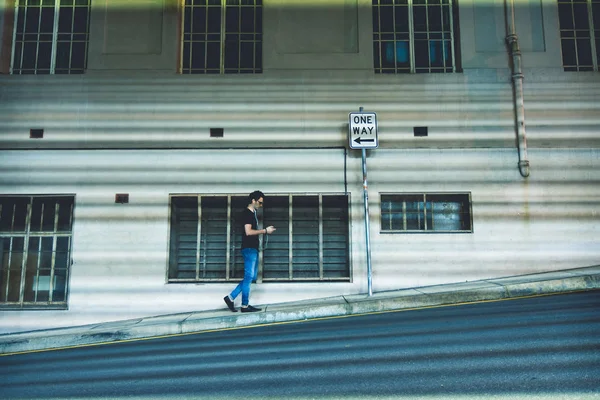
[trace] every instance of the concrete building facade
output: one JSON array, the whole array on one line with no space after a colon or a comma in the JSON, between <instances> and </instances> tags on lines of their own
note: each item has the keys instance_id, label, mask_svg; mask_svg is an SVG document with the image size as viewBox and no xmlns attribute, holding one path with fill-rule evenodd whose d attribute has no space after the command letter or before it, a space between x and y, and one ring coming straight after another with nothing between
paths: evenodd
<instances>
[{"instance_id":1,"label":"concrete building facade","mask_svg":"<svg viewBox=\"0 0 600 400\"><path fill-rule=\"evenodd\" d=\"M242 279L237 216L248 193L258 189L267 194L260 222L279 228L263 243L258 284L253 286L251 300L255 305L367 292L368 277L361 150L349 148L349 114L363 109L377 114L379 147L366 151L373 292L597 265L600 259L600 77L598 73L600 12L596 3L548 0L461 0L197 1L141 0L124 3L118 0L55 2L0 0L2 45L0 64L0 231L3 249L0 279L0 333L4 333L225 307L222 298Z\"/></svg>"}]
</instances>

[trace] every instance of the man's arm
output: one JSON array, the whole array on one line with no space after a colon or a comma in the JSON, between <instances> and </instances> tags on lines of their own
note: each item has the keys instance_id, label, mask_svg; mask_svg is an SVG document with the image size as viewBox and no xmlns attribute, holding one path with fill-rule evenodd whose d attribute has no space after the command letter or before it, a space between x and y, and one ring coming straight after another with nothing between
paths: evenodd
<instances>
[{"instance_id":1,"label":"man's arm","mask_svg":"<svg viewBox=\"0 0 600 400\"><path fill-rule=\"evenodd\" d=\"M274 231L276 230L273 226L269 226L263 229L257 229L259 230L252 229L252 225L250 224L245 224L244 227L246 236L251 236L265 234L270 234Z\"/></svg>"}]
</instances>

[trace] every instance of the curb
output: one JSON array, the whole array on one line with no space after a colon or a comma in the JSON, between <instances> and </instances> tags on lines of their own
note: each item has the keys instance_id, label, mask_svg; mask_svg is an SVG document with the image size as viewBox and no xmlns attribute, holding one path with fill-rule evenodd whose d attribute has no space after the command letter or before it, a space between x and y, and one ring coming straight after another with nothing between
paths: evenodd
<instances>
[{"instance_id":1,"label":"curb","mask_svg":"<svg viewBox=\"0 0 600 400\"><path fill-rule=\"evenodd\" d=\"M341 296L298 302L267 305L263 312L233 315L229 312L213 311L168 315L68 328L0 335L0 355L104 344L230 329L246 328L260 325L374 313L502 300L600 289L600 266L579 269L504 278L376 293L369 297L365 294Z\"/></svg>"}]
</instances>

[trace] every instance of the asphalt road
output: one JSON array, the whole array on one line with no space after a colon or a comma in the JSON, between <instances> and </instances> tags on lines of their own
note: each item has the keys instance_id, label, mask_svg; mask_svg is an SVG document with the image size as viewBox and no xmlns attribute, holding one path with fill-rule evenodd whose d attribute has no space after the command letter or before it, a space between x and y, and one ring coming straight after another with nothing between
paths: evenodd
<instances>
[{"instance_id":1,"label":"asphalt road","mask_svg":"<svg viewBox=\"0 0 600 400\"><path fill-rule=\"evenodd\" d=\"M350 398L373 399L393 398L456 399L501 398L521 399L536 398L600 398L600 291L582 293L319 320L222 331L131 342L6 356L0 357L0 399L82 398L173 399L196 398L219 399L325 399Z\"/></svg>"}]
</instances>

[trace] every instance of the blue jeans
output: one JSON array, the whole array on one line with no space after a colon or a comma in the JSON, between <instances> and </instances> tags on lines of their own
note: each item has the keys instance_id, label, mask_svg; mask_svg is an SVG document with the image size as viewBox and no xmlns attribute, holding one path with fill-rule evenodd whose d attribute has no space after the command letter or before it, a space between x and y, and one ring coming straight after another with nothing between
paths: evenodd
<instances>
[{"instance_id":1,"label":"blue jeans","mask_svg":"<svg viewBox=\"0 0 600 400\"><path fill-rule=\"evenodd\" d=\"M250 286L253 280L257 280L258 266L258 250L251 248L245 248L241 250L244 261L244 278L230 294L230 297L233 301L242 292L242 306L246 306L249 304Z\"/></svg>"}]
</instances>

